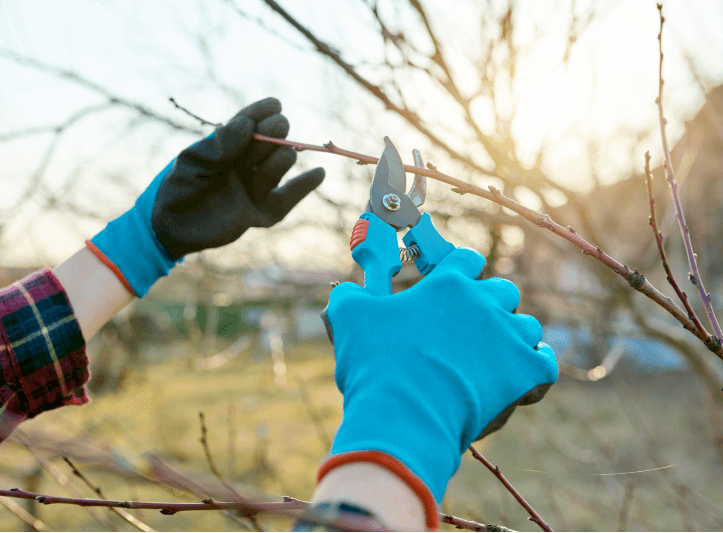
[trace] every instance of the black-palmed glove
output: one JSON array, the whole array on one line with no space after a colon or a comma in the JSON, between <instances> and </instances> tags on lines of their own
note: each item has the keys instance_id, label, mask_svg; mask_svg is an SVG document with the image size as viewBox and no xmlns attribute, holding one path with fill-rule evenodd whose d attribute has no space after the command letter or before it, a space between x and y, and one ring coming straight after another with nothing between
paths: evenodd
<instances>
[{"instance_id":1,"label":"black-palmed glove","mask_svg":"<svg viewBox=\"0 0 723 533\"><path fill-rule=\"evenodd\" d=\"M152 225L159 239L170 255L176 258L204 249L218 247L234 242L250 227L269 227L280 221L302 199L317 187L325 177L323 169L317 168L298 176L281 187L276 186L296 161L297 152L294 148L256 141L252 139L253 132L284 139L290 130L288 120L282 115L280 102L272 97L243 109L224 126L208 137L181 152L160 186L152 214Z\"/></svg>"},{"instance_id":2,"label":"black-palmed glove","mask_svg":"<svg viewBox=\"0 0 723 533\"><path fill-rule=\"evenodd\" d=\"M301 200L323 181L324 171L320 167L305 173L278 187L279 182L296 161L296 152L294 148L252 140L254 132L282 139L289 131L289 121L282 115L280 102L272 97L250 105L209 136L181 152L154 180L129 211L109 223L107 227L87 243L89 249L113 270L126 287L140 297L144 296L158 278L165 275L187 254L232 243L251 227L269 227L279 221Z\"/></svg>"}]
</instances>

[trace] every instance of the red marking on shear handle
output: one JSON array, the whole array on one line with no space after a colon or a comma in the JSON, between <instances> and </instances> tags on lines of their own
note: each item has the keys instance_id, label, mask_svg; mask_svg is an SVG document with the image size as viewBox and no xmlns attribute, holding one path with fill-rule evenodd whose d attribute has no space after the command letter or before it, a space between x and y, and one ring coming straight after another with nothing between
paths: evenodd
<instances>
[{"instance_id":1,"label":"red marking on shear handle","mask_svg":"<svg viewBox=\"0 0 723 533\"><path fill-rule=\"evenodd\" d=\"M365 219L359 219L356 223L353 229L350 242L350 249L353 251L355 247L366 239L368 229L369 225L369 220Z\"/></svg>"}]
</instances>

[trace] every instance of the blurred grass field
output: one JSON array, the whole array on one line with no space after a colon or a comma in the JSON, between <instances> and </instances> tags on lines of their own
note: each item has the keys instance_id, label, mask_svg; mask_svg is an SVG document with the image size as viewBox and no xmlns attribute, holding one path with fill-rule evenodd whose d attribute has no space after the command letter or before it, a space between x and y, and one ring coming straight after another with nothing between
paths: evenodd
<instances>
[{"instance_id":1,"label":"blurred grass field","mask_svg":"<svg viewBox=\"0 0 723 533\"><path fill-rule=\"evenodd\" d=\"M708 418L704 393L695 376L684 374L643 375L617 373L595 384L576 382L564 376L539 405L520 408L502 430L478 444L480 451L492 461L555 530L720 530L723 526L723 469ZM131 462L151 449L180 471L214 481L200 443L199 411L204 412L212 456L225 477L241 489L268 494L270 500L280 501L282 494L309 501L314 491L316 470L341 419L342 397L335 387L333 350L329 342L313 342L287 348L288 382L282 388L275 384L270 360L254 346L222 367L206 371L191 371L186 359L172 360L133 371L122 391L96 396L90 405L55 410L22 425L22 434L32 443L60 442L69 452L96 438L106 443L117 463ZM466 453L459 471L449 485L442 511L484 523L498 523L517 530L540 530L493 475ZM0 486L63 496L70 495L16 439L0 444ZM195 501L199 499L78 459L75 464L112 500ZM102 524L81 507L33 504L33 512L53 530L105 530L111 522L119 531L135 529L105 509L101 509ZM156 530L236 530L242 527L219 512L181 512L171 516L145 510L132 513ZM0 504L0 530L23 531L28 526ZM95 497L55 453L50 460L87 497ZM258 522L266 529L289 529L291 521L263 514ZM608 474L656 469L652 471L613 475Z\"/></svg>"}]
</instances>

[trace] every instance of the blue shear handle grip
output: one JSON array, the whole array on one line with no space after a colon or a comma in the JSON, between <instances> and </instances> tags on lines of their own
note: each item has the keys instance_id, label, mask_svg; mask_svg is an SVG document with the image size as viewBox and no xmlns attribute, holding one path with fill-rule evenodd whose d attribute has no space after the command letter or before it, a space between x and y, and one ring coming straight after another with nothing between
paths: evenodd
<instances>
[{"instance_id":1,"label":"blue shear handle grip","mask_svg":"<svg viewBox=\"0 0 723 533\"><path fill-rule=\"evenodd\" d=\"M419 258L415 260L415 264L421 274L425 275L429 274L440 261L455 249L455 246L447 241L441 236L432 223L431 216L426 212L421 215L419 222L412 228L407 233L403 238L405 246L410 247L415 243L419 248L421 253Z\"/></svg>"},{"instance_id":2,"label":"blue shear handle grip","mask_svg":"<svg viewBox=\"0 0 723 533\"><path fill-rule=\"evenodd\" d=\"M360 265L364 272L364 287L376 296L392 295L392 276L401 270L401 263L397 238L395 230L372 213L364 213L359 220L369 220L365 238L352 249L352 258Z\"/></svg>"}]
</instances>

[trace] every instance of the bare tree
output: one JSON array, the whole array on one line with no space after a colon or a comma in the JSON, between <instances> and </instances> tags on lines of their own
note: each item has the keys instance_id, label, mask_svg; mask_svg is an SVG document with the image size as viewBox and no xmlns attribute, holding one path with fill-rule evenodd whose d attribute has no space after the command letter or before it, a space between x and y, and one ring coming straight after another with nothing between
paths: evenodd
<instances>
[{"instance_id":1,"label":"bare tree","mask_svg":"<svg viewBox=\"0 0 723 533\"><path fill-rule=\"evenodd\" d=\"M524 292L522 311L535 315L544 323L563 322L573 331L585 325L594 341L586 347L589 367L577 368L561 363L562 372L585 382L612 379L623 350L611 338L643 334L681 352L705 385L705 410L711 430L708 440L722 457L721 393L720 347L698 319L707 313L697 299L687 296L688 304L672 302L686 290L667 290L667 278L677 278L681 288L686 282L685 242L675 229L675 210L657 185L647 197L642 151L658 145L656 124L617 130L613 136L627 156L619 174L627 178L611 184L600 176L608 163L600 141L584 138L589 187L583 192L550 164L557 139L550 135L531 151L516 130L529 80L525 69L540 51L537 47L551 29L552 19L565 25L563 44L547 57L552 69L566 70L594 24L614 10L615 4L559 2L541 15L522 2L444 2L350 0L344 4L355 16L341 19L337 30L303 21L294 3L264 0L252 5L232 0L219 0L213 9L199 7L200 31L189 30L186 37L199 53L201 67L194 70L178 64L187 78L239 104L246 96L219 73L217 63L245 53L220 46L225 31L217 21L226 17L255 25L285 47L318 57L338 99L349 93L350 108L367 110L367 121L348 117L334 102L318 111L349 132L343 147L373 155L384 127L404 135L405 146L417 147L442 171L460 181L485 193L491 201L449 193L430 195L425 207L452 242L481 249L489 260L489 274L510 277ZM89 117L112 110L125 112L130 127L157 128L165 135L177 131L190 139L211 130L175 110L135 100L79 74L9 49L0 49L0 58L89 90L94 100L59 123L0 134L1 144L49 134L51 139L13 204L0 204L0 224L31 200L46 208L102 221L108 214L87 209L74 195L73 180L59 194L44 183L63 136ZM720 273L720 189L717 184L722 152L723 99L714 79L688 54L688 64L707 100L669 154L668 166L684 187L680 199L687 214L693 244L700 253L698 275L713 294L712 314L723 283ZM258 240L246 239L225 256L226 263L255 251L256 261L283 260L286 249L294 246L300 229L315 228L335 261L348 266L348 234L364 203L372 169L349 162L343 168L342 193L326 187L316 194L314 210L298 214L293 223L273 231L260 250ZM624 485L622 508L600 510L624 525L632 521L630 500L638 494L632 485ZM665 478L684 517L690 499L682 481L671 474ZM680 323L633 292L651 293L656 286L658 302L678 311ZM656 468L668 468L648 433L643 442ZM524 217L529 211L559 223L555 230ZM545 445L568 449L562 435L540 436ZM557 520L559 505L550 484L543 487ZM648 227L649 205L655 204L658 226L652 236ZM601 453L612 463L609 439L596 435ZM166 94L191 108L196 111L187 94ZM664 168L652 168L653 184L662 184ZM667 250L670 272L660 268L660 250ZM613 263L626 267L622 280L610 267ZM596 433L580 416L579 423L587 435ZM197 112L213 123L222 119L201 110ZM528 442L531 454L539 444L532 433ZM654 30L641 24L640 31L654 39ZM583 257L573 235L586 243ZM679 328L681 322L707 346ZM121 178L115 184L129 191L129 182ZM636 418L631 424L642 428L645 420ZM359 47L359 34L371 44ZM601 502L581 502L597 509ZM309 144L318 140L295 138Z\"/></svg>"}]
</instances>

